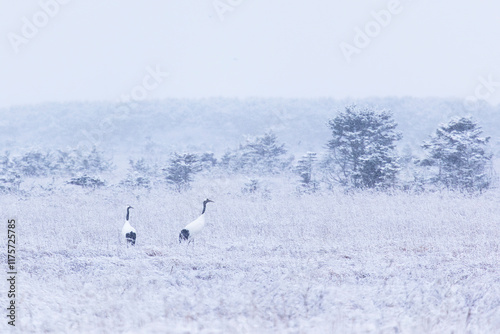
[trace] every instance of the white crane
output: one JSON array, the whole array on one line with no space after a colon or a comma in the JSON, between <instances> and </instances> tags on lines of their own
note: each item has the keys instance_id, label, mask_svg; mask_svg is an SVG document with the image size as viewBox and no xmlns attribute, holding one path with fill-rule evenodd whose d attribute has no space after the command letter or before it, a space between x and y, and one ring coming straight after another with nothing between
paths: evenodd
<instances>
[{"instance_id":1,"label":"white crane","mask_svg":"<svg viewBox=\"0 0 500 334\"><path fill-rule=\"evenodd\" d=\"M128 205L127 210L126 221L122 229L122 234L125 238L127 243L127 247L129 245L135 245L136 237L136 230L130 225L129 220L129 210L134 208Z\"/></svg>"},{"instance_id":2,"label":"white crane","mask_svg":"<svg viewBox=\"0 0 500 334\"><path fill-rule=\"evenodd\" d=\"M203 203L203 210L201 214L197 219L190 223L183 229L181 231L179 235L179 244L183 241L188 241L188 245L192 240L194 243L194 236L200 233L204 227L205 223L205 218L204 214L206 209L206 204L213 201L209 199L206 199Z\"/></svg>"}]
</instances>

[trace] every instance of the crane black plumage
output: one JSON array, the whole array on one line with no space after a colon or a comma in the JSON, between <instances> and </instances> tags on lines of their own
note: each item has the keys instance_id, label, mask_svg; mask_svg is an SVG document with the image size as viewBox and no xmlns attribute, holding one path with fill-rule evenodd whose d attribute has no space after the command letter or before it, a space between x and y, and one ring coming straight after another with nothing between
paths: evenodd
<instances>
[{"instance_id":1,"label":"crane black plumage","mask_svg":"<svg viewBox=\"0 0 500 334\"><path fill-rule=\"evenodd\" d=\"M134 246L136 241L136 230L129 224L130 209L133 209L133 207L129 206L127 208L126 221L122 229L122 234L125 238L127 243L127 246L130 245Z\"/></svg>"},{"instance_id":2,"label":"crane black plumage","mask_svg":"<svg viewBox=\"0 0 500 334\"><path fill-rule=\"evenodd\" d=\"M206 204L214 201L207 199L203 202L203 210L201 214L197 219L185 226L185 228L181 230L181 231L179 235L179 240L180 244L183 241L188 241L188 245L192 240L194 243L194 237L202 231L205 225L205 216Z\"/></svg>"}]
</instances>

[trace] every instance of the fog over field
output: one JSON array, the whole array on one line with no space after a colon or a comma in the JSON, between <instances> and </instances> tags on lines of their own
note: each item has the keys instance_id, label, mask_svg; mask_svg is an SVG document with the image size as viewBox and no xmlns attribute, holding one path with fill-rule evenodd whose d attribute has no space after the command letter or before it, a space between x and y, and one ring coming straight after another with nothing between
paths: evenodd
<instances>
[{"instance_id":1,"label":"fog over field","mask_svg":"<svg viewBox=\"0 0 500 334\"><path fill-rule=\"evenodd\" d=\"M44 135L41 143L29 149L11 143L14 153L3 156L2 205L17 220L18 250L18 309L17 330L27 333L51 332L216 333L334 332L429 333L457 332L494 333L500 328L499 251L500 215L498 179L494 176L488 190L480 193L447 189L433 184L429 178L423 186L403 180L406 173L425 168L413 163L402 168L394 187L385 190L345 188L328 179L326 171L319 162L313 163L312 179L317 180L317 188L305 184L296 169L301 163L286 152L269 172L244 165L245 148L237 143L219 141L217 125L213 122L213 137L206 135L206 141L237 150L231 156L237 165L223 164L224 149L213 155L215 163L204 161L187 185L169 183L169 145L156 144L150 151L137 147L126 152L135 138L128 136L126 143L103 135L103 142L93 154L84 145L68 151L62 131L56 138ZM204 198L210 198L206 213L207 226L192 244L179 244L178 234L185 225L200 215ZM137 232L136 246L127 247L120 232L125 219L126 205L132 205L130 222ZM311 119L326 128L315 133L301 132L304 136L326 144L330 137L325 119ZM113 132L118 134L143 125L133 118L141 112L137 108ZM179 133L189 136L200 118L184 116ZM191 146L178 143L201 160L204 147L197 142ZM265 128L260 117L255 128L243 122L249 138ZM276 132L286 138L289 121L285 116ZM19 135L18 143L26 142L37 131L34 127L25 135ZM16 187L8 188L8 175L18 175ZM29 127L30 119L16 113L15 119ZM284 105L308 104L304 101L283 101ZM29 116L39 106L21 108ZM59 127L60 118L55 117L49 126ZM415 151L423 155L422 148L406 143ZM69 129L74 119L63 120ZM143 135L135 133L138 143ZM134 160L131 165L124 156Z\"/></svg>"},{"instance_id":2,"label":"fog over field","mask_svg":"<svg viewBox=\"0 0 500 334\"><path fill-rule=\"evenodd\" d=\"M205 1L62 0L0 1L0 205L5 228L0 228L2 271L0 289L1 333L500 333L500 53L498 40L500 4L494 1L379 0L367 2L209 0Z\"/></svg>"},{"instance_id":3,"label":"fog over field","mask_svg":"<svg viewBox=\"0 0 500 334\"><path fill-rule=\"evenodd\" d=\"M403 136L399 145L400 149L409 146L418 152L423 141L428 139L440 123L446 122L455 116L472 116L480 122L487 136L493 136L491 144L496 152L500 152L500 139L494 135L500 126L500 107L484 103L472 109L466 108L463 100L431 98L377 98L336 100L324 98L312 99L256 98L239 99L219 98L202 99L173 99L146 101L139 101L129 104L97 102L48 103L34 106L29 105L0 109L1 113L10 116L2 120L0 138L4 150L19 151L33 148L48 149L82 148L87 149L96 146L110 154L127 158L161 153L167 154L173 151L210 151L220 154L245 142L247 138L272 130L292 153L299 155L311 151L322 152L329 137L327 121L348 105L372 106L378 109L391 111Z\"/></svg>"}]
</instances>

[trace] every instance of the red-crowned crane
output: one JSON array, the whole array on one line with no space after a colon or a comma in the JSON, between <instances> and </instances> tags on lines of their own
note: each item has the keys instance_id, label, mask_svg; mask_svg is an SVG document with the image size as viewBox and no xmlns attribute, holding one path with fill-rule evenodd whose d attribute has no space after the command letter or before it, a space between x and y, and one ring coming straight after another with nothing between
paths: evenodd
<instances>
[{"instance_id":1,"label":"red-crowned crane","mask_svg":"<svg viewBox=\"0 0 500 334\"><path fill-rule=\"evenodd\" d=\"M134 246L136 241L136 230L130 225L129 220L130 209L133 209L133 207L129 206L127 208L126 221L122 229L122 234L125 238L127 243L127 247L129 245Z\"/></svg>"},{"instance_id":2,"label":"red-crowned crane","mask_svg":"<svg viewBox=\"0 0 500 334\"><path fill-rule=\"evenodd\" d=\"M201 214L197 219L185 226L185 228L181 230L180 234L179 235L179 244L183 241L188 241L188 245L192 240L194 243L194 237L202 231L205 225L205 218L204 214L206 209L206 204L214 201L207 199L203 202L203 210Z\"/></svg>"}]
</instances>

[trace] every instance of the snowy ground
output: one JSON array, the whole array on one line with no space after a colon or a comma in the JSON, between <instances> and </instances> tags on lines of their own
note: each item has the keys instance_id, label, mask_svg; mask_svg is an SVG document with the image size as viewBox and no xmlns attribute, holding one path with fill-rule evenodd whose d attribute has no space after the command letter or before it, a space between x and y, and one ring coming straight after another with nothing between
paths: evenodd
<instances>
[{"instance_id":1,"label":"snowy ground","mask_svg":"<svg viewBox=\"0 0 500 334\"><path fill-rule=\"evenodd\" d=\"M500 333L500 210L498 189L479 197L465 197L446 194L396 195L369 193L346 195L341 192L299 197L284 190L273 191L269 196L253 195L246 199L238 189L227 190L222 182L215 186L194 189L179 195L160 190L140 193L123 192L111 189L84 192L67 189L56 194L19 199L14 196L3 196L1 200L4 213L18 218L18 317L17 332L28 333L122 333L375 333ZM207 197L215 201L207 210L207 227L194 246L179 245L177 237L181 228L200 214L202 200ZM137 247L126 249L119 236L128 203L135 207L131 214L131 222L138 232ZM1 303L5 304L6 283L3 279ZM6 332L7 324L5 318L0 326L1 332Z\"/></svg>"}]
</instances>

